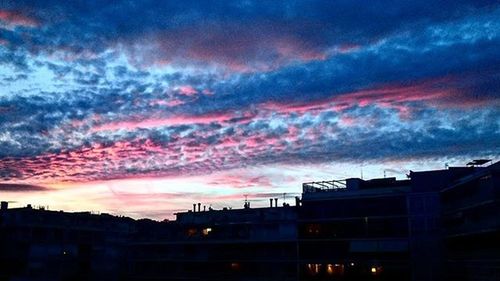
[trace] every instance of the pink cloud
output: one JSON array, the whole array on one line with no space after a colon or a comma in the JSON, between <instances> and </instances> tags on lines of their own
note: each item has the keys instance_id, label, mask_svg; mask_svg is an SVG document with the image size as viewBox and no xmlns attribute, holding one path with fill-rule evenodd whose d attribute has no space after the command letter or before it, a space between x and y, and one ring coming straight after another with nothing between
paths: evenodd
<instances>
[{"instance_id":1,"label":"pink cloud","mask_svg":"<svg viewBox=\"0 0 500 281\"><path fill-rule=\"evenodd\" d=\"M12 158L3 159L0 163L0 169L5 169L5 167L10 167L17 170L24 179L35 180L41 182L54 181L71 181L82 182L102 179L121 178L126 178L146 176L162 176L175 175L176 171L164 172L148 171L150 166L161 165L167 169L175 169L179 168L179 163L174 160L168 160L168 156L180 153L176 146L162 145L155 143L152 140L146 139L144 140L122 141L117 141L111 144L107 144L95 143L91 146L69 151L64 151L58 154L52 153L48 153L33 157L20 159Z\"/></svg>"},{"instance_id":2,"label":"pink cloud","mask_svg":"<svg viewBox=\"0 0 500 281\"><path fill-rule=\"evenodd\" d=\"M197 94L199 92L191 86L189 85L185 85L177 88L180 94L187 96L193 96Z\"/></svg>"},{"instance_id":3,"label":"pink cloud","mask_svg":"<svg viewBox=\"0 0 500 281\"><path fill-rule=\"evenodd\" d=\"M214 95L214 92L209 89L203 89L202 93L208 96L213 95Z\"/></svg>"},{"instance_id":4,"label":"pink cloud","mask_svg":"<svg viewBox=\"0 0 500 281\"><path fill-rule=\"evenodd\" d=\"M356 121L357 119L352 117L346 116L342 116L340 120L340 123L345 126L352 126L356 124L357 123Z\"/></svg>"},{"instance_id":5,"label":"pink cloud","mask_svg":"<svg viewBox=\"0 0 500 281\"><path fill-rule=\"evenodd\" d=\"M149 103L150 106L159 105L170 107L174 107L186 103L182 101L177 99L164 100L160 99L154 99L156 100L151 100Z\"/></svg>"},{"instance_id":6,"label":"pink cloud","mask_svg":"<svg viewBox=\"0 0 500 281\"><path fill-rule=\"evenodd\" d=\"M461 90L464 86L460 84L460 77L442 77L444 78L425 80L409 85L393 84L389 84L367 89L339 94L323 99L318 100L292 103L270 102L261 105L261 109L264 111L286 114L296 113L301 114L317 114L327 110L331 111L340 112L352 106L357 105L363 107L371 105L375 105L385 108L393 109L398 112L401 119L411 119L412 107L407 104L415 102L424 103L433 107L467 107L483 105L488 100L473 98L468 92Z\"/></svg>"},{"instance_id":7,"label":"pink cloud","mask_svg":"<svg viewBox=\"0 0 500 281\"><path fill-rule=\"evenodd\" d=\"M273 112L284 113L296 113L300 114L309 113L318 113L327 109L336 109L332 99L323 99L325 100L320 100L308 102L285 103L277 102L270 102L262 104L261 107L264 110Z\"/></svg>"},{"instance_id":8,"label":"pink cloud","mask_svg":"<svg viewBox=\"0 0 500 281\"><path fill-rule=\"evenodd\" d=\"M0 10L0 21L4 22L7 26L12 27L20 26L27 27L37 27L39 24L36 20L27 16L22 14L21 12L9 10Z\"/></svg>"},{"instance_id":9,"label":"pink cloud","mask_svg":"<svg viewBox=\"0 0 500 281\"><path fill-rule=\"evenodd\" d=\"M215 113L213 114L209 114L194 116L176 116L164 118L137 120L125 121L121 121L105 123L96 126L91 129L91 132L113 131L122 130L127 130L129 131L141 128L150 128L168 126L173 126L191 124L208 124L214 122L224 122L236 117L228 113Z\"/></svg>"},{"instance_id":10,"label":"pink cloud","mask_svg":"<svg viewBox=\"0 0 500 281\"><path fill-rule=\"evenodd\" d=\"M340 116L339 123L340 125L345 127L362 126L366 128L367 127L373 127L376 122L378 120L370 116L362 116L364 117L356 116L351 116L347 114L343 114Z\"/></svg>"},{"instance_id":11,"label":"pink cloud","mask_svg":"<svg viewBox=\"0 0 500 281\"><path fill-rule=\"evenodd\" d=\"M230 186L236 188L262 187L269 187L272 185L270 181L267 177L263 176L259 176L237 175L222 175L224 176L219 176L211 180L208 184L213 185L219 185Z\"/></svg>"},{"instance_id":12,"label":"pink cloud","mask_svg":"<svg viewBox=\"0 0 500 281\"><path fill-rule=\"evenodd\" d=\"M347 53L356 51L360 49L361 47L360 45L356 44L343 44L338 47L338 51L341 53Z\"/></svg>"}]
</instances>

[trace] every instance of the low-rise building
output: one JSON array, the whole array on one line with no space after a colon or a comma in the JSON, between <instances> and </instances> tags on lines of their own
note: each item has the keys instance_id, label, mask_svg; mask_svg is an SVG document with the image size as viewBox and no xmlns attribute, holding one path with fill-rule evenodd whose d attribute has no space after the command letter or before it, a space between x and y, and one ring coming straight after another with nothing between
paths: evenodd
<instances>
[{"instance_id":1,"label":"low-rise building","mask_svg":"<svg viewBox=\"0 0 500 281\"><path fill-rule=\"evenodd\" d=\"M30 206L23 208L13 208L9 209L7 203L3 202L0 212L0 280L18 281L25 280L118 280L123 279L127 262L126 257L126 247L134 227L134 220L128 218L111 216L106 214L96 215L86 212L76 213L70 213L59 211L49 211L42 208L34 208Z\"/></svg>"},{"instance_id":2,"label":"low-rise building","mask_svg":"<svg viewBox=\"0 0 500 281\"><path fill-rule=\"evenodd\" d=\"M151 239L146 235L140 234L150 232L152 225L147 225L138 228L138 235L144 239L137 239L131 244L133 268L131 274L131 280L148 280L160 278L164 280L296 280L297 248L297 211L296 207L288 207L256 208L249 208L234 210L225 209L221 210L193 211L177 214L177 221L163 224L162 229L157 231L165 235Z\"/></svg>"}]
</instances>

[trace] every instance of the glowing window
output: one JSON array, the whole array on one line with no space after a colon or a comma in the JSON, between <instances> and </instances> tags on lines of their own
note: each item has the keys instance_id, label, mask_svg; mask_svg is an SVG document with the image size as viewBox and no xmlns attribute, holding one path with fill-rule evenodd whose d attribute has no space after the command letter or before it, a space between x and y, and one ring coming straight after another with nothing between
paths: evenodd
<instances>
[{"instance_id":1,"label":"glowing window","mask_svg":"<svg viewBox=\"0 0 500 281\"><path fill-rule=\"evenodd\" d=\"M307 264L308 272L312 275L316 275L320 273L321 269L321 264Z\"/></svg>"},{"instance_id":2,"label":"glowing window","mask_svg":"<svg viewBox=\"0 0 500 281\"><path fill-rule=\"evenodd\" d=\"M202 232L204 236L208 236L212 231L212 228L204 228Z\"/></svg>"},{"instance_id":3,"label":"glowing window","mask_svg":"<svg viewBox=\"0 0 500 281\"><path fill-rule=\"evenodd\" d=\"M328 275L343 275L344 273L344 265L342 264L327 264L326 270Z\"/></svg>"},{"instance_id":4,"label":"glowing window","mask_svg":"<svg viewBox=\"0 0 500 281\"><path fill-rule=\"evenodd\" d=\"M232 262L234 263L231 263L231 269L235 271L239 270L240 268L240 264L236 262Z\"/></svg>"},{"instance_id":5,"label":"glowing window","mask_svg":"<svg viewBox=\"0 0 500 281\"><path fill-rule=\"evenodd\" d=\"M379 267L375 266L372 266L370 270L370 271L373 275L377 275L378 274L382 271L382 267L378 266Z\"/></svg>"},{"instance_id":6,"label":"glowing window","mask_svg":"<svg viewBox=\"0 0 500 281\"><path fill-rule=\"evenodd\" d=\"M196 235L197 231L196 228L191 228L187 230L187 233L188 237L192 237Z\"/></svg>"},{"instance_id":7,"label":"glowing window","mask_svg":"<svg viewBox=\"0 0 500 281\"><path fill-rule=\"evenodd\" d=\"M309 224L311 225L307 225L307 232L310 234L319 234L320 232L320 225L318 224Z\"/></svg>"}]
</instances>

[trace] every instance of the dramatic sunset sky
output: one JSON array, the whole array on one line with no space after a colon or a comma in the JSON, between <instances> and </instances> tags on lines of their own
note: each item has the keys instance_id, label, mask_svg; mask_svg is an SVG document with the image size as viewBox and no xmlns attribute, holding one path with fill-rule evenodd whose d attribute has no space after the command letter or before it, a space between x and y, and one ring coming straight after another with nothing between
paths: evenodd
<instances>
[{"instance_id":1,"label":"dramatic sunset sky","mask_svg":"<svg viewBox=\"0 0 500 281\"><path fill-rule=\"evenodd\" d=\"M2 0L0 4L0 199L10 201L12 206L43 205L53 210L106 212L134 217L169 218L177 211L190 209L197 202L219 209L225 206L242 207L245 194L257 206L267 206L268 199L286 193L290 199L301 191L301 182L364 176L364 178L391 176L404 178L408 170L424 170L464 164L475 158L499 159L500 145L500 6L493 1L127 1L42 1Z\"/></svg>"}]
</instances>

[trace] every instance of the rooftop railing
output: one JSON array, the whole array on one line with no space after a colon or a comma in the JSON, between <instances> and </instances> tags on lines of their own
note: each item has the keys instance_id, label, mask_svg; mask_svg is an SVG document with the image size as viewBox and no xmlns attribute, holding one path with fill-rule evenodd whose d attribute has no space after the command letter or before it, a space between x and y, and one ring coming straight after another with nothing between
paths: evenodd
<instances>
[{"instance_id":1,"label":"rooftop railing","mask_svg":"<svg viewBox=\"0 0 500 281\"><path fill-rule=\"evenodd\" d=\"M311 182L303 183L302 185L304 194L305 193L316 192L329 191L338 190L342 190L347 188L347 185L345 180L333 180L329 181L325 181Z\"/></svg>"}]
</instances>

